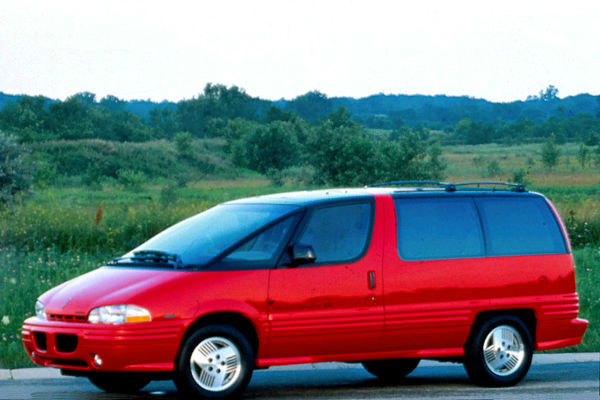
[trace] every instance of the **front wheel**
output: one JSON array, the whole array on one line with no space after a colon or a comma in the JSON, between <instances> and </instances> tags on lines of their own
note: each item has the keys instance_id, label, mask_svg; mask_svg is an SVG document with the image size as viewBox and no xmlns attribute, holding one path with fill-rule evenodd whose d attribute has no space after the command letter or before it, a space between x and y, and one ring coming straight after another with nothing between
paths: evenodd
<instances>
[{"instance_id":1,"label":"front wheel","mask_svg":"<svg viewBox=\"0 0 600 400\"><path fill-rule=\"evenodd\" d=\"M466 351L465 367L472 381L477 384L484 386L509 386L514 385L523 379L530 367L533 351L531 335L521 320L515 317L506 315L494 317L483 323L467 346Z\"/></svg>"},{"instance_id":2,"label":"front wheel","mask_svg":"<svg viewBox=\"0 0 600 400\"><path fill-rule=\"evenodd\" d=\"M363 361L362 364L367 371L383 380L392 381L396 381L402 379L416 368L420 361L420 359L393 359L375 360Z\"/></svg>"},{"instance_id":3,"label":"front wheel","mask_svg":"<svg viewBox=\"0 0 600 400\"><path fill-rule=\"evenodd\" d=\"M123 373L95 373L87 377L94 385L100 389L110 393L133 393L138 391L148 384L152 380L142 375Z\"/></svg>"},{"instance_id":4,"label":"front wheel","mask_svg":"<svg viewBox=\"0 0 600 400\"><path fill-rule=\"evenodd\" d=\"M200 329L189 337L183 346L177 365L177 369L175 383L180 390L190 394L206 398L230 398L239 395L247 386L252 375L253 367L253 351L246 337L234 328L226 325L212 325Z\"/></svg>"}]
</instances>

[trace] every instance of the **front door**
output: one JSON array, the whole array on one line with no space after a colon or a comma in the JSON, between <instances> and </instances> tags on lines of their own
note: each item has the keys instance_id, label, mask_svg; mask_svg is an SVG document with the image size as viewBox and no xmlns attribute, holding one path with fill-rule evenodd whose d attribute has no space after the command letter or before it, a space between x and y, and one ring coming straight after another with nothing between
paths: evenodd
<instances>
[{"instance_id":1,"label":"front door","mask_svg":"<svg viewBox=\"0 0 600 400\"><path fill-rule=\"evenodd\" d=\"M270 276L268 305L269 331L267 358L271 358L273 363L284 363L288 361L318 361L328 355L338 355L338 359L347 359L352 354L376 351L383 327L382 276L382 258L384 235L384 219L380 205L384 200L377 198L316 206L310 210L292 242L312 246L316 255L316 263L296 266L281 266L272 270Z\"/></svg>"}]
</instances>

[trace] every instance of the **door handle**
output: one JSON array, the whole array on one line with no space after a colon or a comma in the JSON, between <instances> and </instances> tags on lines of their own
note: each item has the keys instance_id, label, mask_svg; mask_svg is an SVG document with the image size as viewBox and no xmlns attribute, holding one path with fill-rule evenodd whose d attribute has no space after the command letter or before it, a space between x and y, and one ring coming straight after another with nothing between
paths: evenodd
<instances>
[{"instance_id":1,"label":"door handle","mask_svg":"<svg viewBox=\"0 0 600 400\"><path fill-rule=\"evenodd\" d=\"M374 288L375 290L375 272L373 271L369 271L368 273L368 277L369 289L373 290Z\"/></svg>"}]
</instances>

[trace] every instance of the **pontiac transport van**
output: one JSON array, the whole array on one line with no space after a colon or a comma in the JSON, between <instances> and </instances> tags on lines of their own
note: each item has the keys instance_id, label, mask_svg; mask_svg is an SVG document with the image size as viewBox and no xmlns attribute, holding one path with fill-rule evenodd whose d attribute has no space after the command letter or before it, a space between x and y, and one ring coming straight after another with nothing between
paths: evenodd
<instances>
[{"instance_id":1,"label":"pontiac transport van","mask_svg":"<svg viewBox=\"0 0 600 400\"><path fill-rule=\"evenodd\" d=\"M224 398L239 395L249 383L253 369L288 364L332 361L359 362L372 374L388 380L399 380L416 368L420 359L462 361L473 383L488 386L516 385L527 374L534 350L545 350L580 344L588 322L579 318L573 259L566 231L552 204L541 194L526 191L523 186L494 183L458 184L431 182L410 183L415 187L404 187L401 181L364 188L309 191L262 196L226 202L180 222L105 266L57 286L40 296L34 307L37 315L26 320L22 329L23 344L35 364L60 368L65 375L87 376L96 386L111 392L137 391L153 379L173 379L179 389L197 397Z\"/></svg>"}]
</instances>

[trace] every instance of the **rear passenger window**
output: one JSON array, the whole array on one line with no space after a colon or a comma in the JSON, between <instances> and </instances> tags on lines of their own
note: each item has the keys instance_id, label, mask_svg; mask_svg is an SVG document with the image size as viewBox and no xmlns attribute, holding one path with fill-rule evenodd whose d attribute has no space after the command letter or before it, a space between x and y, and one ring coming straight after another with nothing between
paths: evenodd
<instances>
[{"instance_id":1,"label":"rear passenger window","mask_svg":"<svg viewBox=\"0 0 600 400\"><path fill-rule=\"evenodd\" d=\"M349 261L358 257L364 252L370 235L372 210L371 204L349 204L332 206L316 209L313 213L304 231L299 239L300 243L313 246L317 258L315 263L332 263Z\"/></svg>"},{"instance_id":2,"label":"rear passenger window","mask_svg":"<svg viewBox=\"0 0 600 400\"><path fill-rule=\"evenodd\" d=\"M537 197L494 197L492 198L477 198L476 202L482 217L486 241L486 248L488 256L566 253L566 246L559 225L544 199Z\"/></svg>"},{"instance_id":3,"label":"rear passenger window","mask_svg":"<svg viewBox=\"0 0 600 400\"><path fill-rule=\"evenodd\" d=\"M480 224L476 208L471 198L404 198L394 200L396 210L397 224L398 250L399 256L405 260L425 260L476 257L484 256L484 248Z\"/></svg>"}]
</instances>

